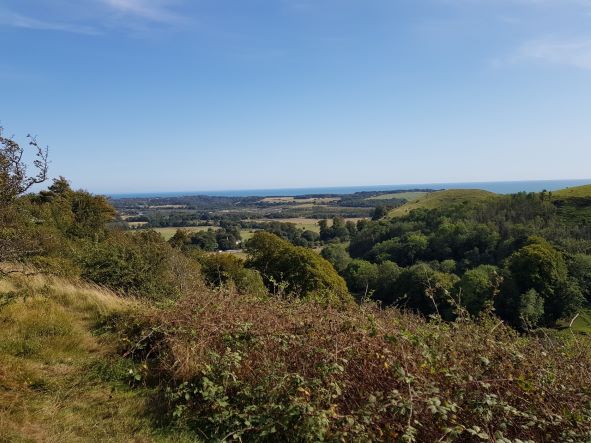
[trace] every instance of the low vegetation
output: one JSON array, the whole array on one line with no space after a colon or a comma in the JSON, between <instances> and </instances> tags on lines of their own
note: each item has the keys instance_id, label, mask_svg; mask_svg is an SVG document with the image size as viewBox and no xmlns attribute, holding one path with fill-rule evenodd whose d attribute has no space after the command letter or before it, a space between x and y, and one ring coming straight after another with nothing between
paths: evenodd
<instances>
[{"instance_id":1,"label":"low vegetation","mask_svg":"<svg viewBox=\"0 0 591 443\"><path fill-rule=\"evenodd\" d=\"M248 441L482 441L583 442L591 438L591 371L591 355L588 340L571 336L561 337L551 332L523 337L493 317L485 316L475 321L464 318L453 323L425 319L392 309L382 310L372 304L338 309L312 302L302 303L275 299L259 300L224 291L215 293L194 294L169 309L151 311L135 322L145 325L138 331L121 330L125 344L132 335L134 357L148 368L143 374L147 384L160 386L174 424L214 440L233 439Z\"/></svg>"},{"instance_id":2,"label":"low vegetation","mask_svg":"<svg viewBox=\"0 0 591 443\"><path fill-rule=\"evenodd\" d=\"M158 425L151 417L150 405L156 390L133 386L129 372L138 365L120 355L114 345L113 336L103 327L108 319L120 317L138 308L133 301L119 297L106 289L37 275L0 281L0 407L0 442L62 441L93 441L116 442L143 441L166 442L194 441L178 429L171 433Z\"/></svg>"}]
</instances>

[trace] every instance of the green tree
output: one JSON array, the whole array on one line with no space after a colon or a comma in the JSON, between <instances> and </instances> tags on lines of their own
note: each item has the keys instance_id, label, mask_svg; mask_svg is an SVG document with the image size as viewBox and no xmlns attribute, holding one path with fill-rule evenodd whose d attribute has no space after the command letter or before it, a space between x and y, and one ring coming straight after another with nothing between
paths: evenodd
<instances>
[{"instance_id":1,"label":"green tree","mask_svg":"<svg viewBox=\"0 0 591 443\"><path fill-rule=\"evenodd\" d=\"M584 297L585 297L588 302L591 302L591 256L583 254L575 254L568 263L569 273L575 280L578 284Z\"/></svg>"},{"instance_id":2,"label":"green tree","mask_svg":"<svg viewBox=\"0 0 591 443\"><path fill-rule=\"evenodd\" d=\"M544 300L535 289L530 289L520 298L519 309L519 316L522 327L526 328L538 325L544 314Z\"/></svg>"},{"instance_id":3,"label":"green tree","mask_svg":"<svg viewBox=\"0 0 591 443\"><path fill-rule=\"evenodd\" d=\"M322 249L321 253L322 257L329 261L341 275L351 261L351 258L348 253L345 245L341 244L331 244Z\"/></svg>"},{"instance_id":4,"label":"green tree","mask_svg":"<svg viewBox=\"0 0 591 443\"><path fill-rule=\"evenodd\" d=\"M26 150L13 139L4 136L2 127L0 127L0 262L22 260L37 252L39 247L35 233L26 228L31 224L31 219L28 215L28 208L24 208L18 197L24 194L35 185L46 181L48 172L48 154L47 149L41 149L34 137L28 136L28 145L36 156L32 166L36 170L32 175L28 173L26 164L24 160Z\"/></svg>"},{"instance_id":5,"label":"green tree","mask_svg":"<svg viewBox=\"0 0 591 443\"><path fill-rule=\"evenodd\" d=\"M136 233L118 232L113 233L104 241L98 243L90 242L78 253L78 261L82 268L82 276L91 281L131 295L156 299L163 299L178 296L185 292L195 290L201 282L199 264L174 249L156 231L144 231Z\"/></svg>"},{"instance_id":6,"label":"green tree","mask_svg":"<svg viewBox=\"0 0 591 443\"><path fill-rule=\"evenodd\" d=\"M550 245L546 240L538 237L530 237L525 245L511 256L508 261L508 268L511 273L519 294L525 294L533 288L544 301L544 319L547 324L551 324L571 312L579 302L579 291L571 285L567 279L567 267L563 254Z\"/></svg>"},{"instance_id":7,"label":"green tree","mask_svg":"<svg viewBox=\"0 0 591 443\"><path fill-rule=\"evenodd\" d=\"M273 291L275 283L284 282L287 286L287 291L295 295L336 303L352 301L344 280L338 274L331 264L314 251L303 247L296 246L272 234L265 232L258 232L247 242L246 249L248 255L247 266L259 271L268 287Z\"/></svg>"},{"instance_id":8,"label":"green tree","mask_svg":"<svg viewBox=\"0 0 591 443\"><path fill-rule=\"evenodd\" d=\"M217 253L215 254L201 254L199 260L201 267L202 273L207 282L215 286L234 285L239 292L245 294L259 296L268 295L262 278L259 272L253 269L245 268L243 260L231 254Z\"/></svg>"},{"instance_id":9,"label":"green tree","mask_svg":"<svg viewBox=\"0 0 591 443\"><path fill-rule=\"evenodd\" d=\"M372 215L372 220L375 221L379 220L387 216L388 214L388 208L384 206L380 205L375 208Z\"/></svg>"},{"instance_id":10,"label":"green tree","mask_svg":"<svg viewBox=\"0 0 591 443\"><path fill-rule=\"evenodd\" d=\"M481 265L464 273L457 285L456 290L460 297L460 301L465 308L473 315L478 315L486 305L488 303L493 304L495 295L497 294L503 279L501 272L497 267L490 265Z\"/></svg>"},{"instance_id":11,"label":"green tree","mask_svg":"<svg viewBox=\"0 0 591 443\"><path fill-rule=\"evenodd\" d=\"M349 289L356 294L365 295L369 294L377 289L378 285L378 279L379 273L377 265L361 259L354 259L349 264L345 270L344 273Z\"/></svg>"},{"instance_id":12,"label":"green tree","mask_svg":"<svg viewBox=\"0 0 591 443\"><path fill-rule=\"evenodd\" d=\"M453 288L459 279L456 275L443 273L435 270L426 264L422 263L403 269L396 283L394 292L387 298L383 300L388 304L395 304L409 308L427 315L438 313L444 318L451 319L453 316L453 310L450 301Z\"/></svg>"}]
</instances>

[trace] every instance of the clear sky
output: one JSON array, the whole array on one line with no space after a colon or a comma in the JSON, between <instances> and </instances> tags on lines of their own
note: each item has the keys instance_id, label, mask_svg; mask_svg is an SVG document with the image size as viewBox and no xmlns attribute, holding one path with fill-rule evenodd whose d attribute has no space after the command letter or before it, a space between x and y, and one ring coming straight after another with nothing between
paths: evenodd
<instances>
[{"instance_id":1,"label":"clear sky","mask_svg":"<svg viewBox=\"0 0 591 443\"><path fill-rule=\"evenodd\" d=\"M52 175L65 175L76 186L95 192L177 191L508 180L591 178L591 0L0 0L0 123L20 140L30 131L51 148Z\"/></svg>"}]
</instances>

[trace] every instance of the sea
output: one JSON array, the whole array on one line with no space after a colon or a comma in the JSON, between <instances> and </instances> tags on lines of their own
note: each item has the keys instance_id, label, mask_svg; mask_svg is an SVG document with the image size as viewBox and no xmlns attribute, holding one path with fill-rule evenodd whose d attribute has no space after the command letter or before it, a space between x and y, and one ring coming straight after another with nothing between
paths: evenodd
<instances>
[{"instance_id":1,"label":"sea","mask_svg":"<svg viewBox=\"0 0 591 443\"><path fill-rule=\"evenodd\" d=\"M435 190L454 189L479 189L501 194L510 194L522 192L532 192L553 191L565 188L591 184L591 179L565 180L504 181L486 182L435 183L413 184L402 184L359 186L327 187L292 188L264 189L252 189L209 191L150 192L142 193L124 193L106 194L113 199L128 198L157 198L176 197L196 195L227 197L269 197L329 194L340 195L368 191L388 191L416 189L431 189Z\"/></svg>"}]
</instances>

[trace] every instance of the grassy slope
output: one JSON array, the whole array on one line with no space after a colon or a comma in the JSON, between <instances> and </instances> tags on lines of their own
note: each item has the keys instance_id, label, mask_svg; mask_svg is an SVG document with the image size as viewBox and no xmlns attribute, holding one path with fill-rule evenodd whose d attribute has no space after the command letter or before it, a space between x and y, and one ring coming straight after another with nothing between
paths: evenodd
<instances>
[{"instance_id":1,"label":"grassy slope","mask_svg":"<svg viewBox=\"0 0 591 443\"><path fill-rule=\"evenodd\" d=\"M372 197L367 198L367 200L384 200L400 198L398 199L404 199L410 202L414 201L428 194L427 192L404 192L402 193L398 193L384 194Z\"/></svg>"},{"instance_id":2,"label":"grassy slope","mask_svg":"<svg viewBox=\"0 0 591 443\"><path fill-rule=\"evenodd\" d=\"M567 188L553 192L552 194L554 198L558 198L581 197L591 197L591 183L590 185L586 185L574 187Z\"/></svg>"},{"instance_id":3,"label":"grassy slope","mask_svg":"<svg viewBox=\"0 0 591 443\"><path fill-rule=\"evenodd\" d=\"M414 201L395 209L390 212L390 217L398 217L406 215L412 210L421 208L430 209L434 209L446 206L461 204L465 202L481 201L492 198L497 194L482 190L469 189L453 189L430 193Z\"/></svg>"},{"instance_id":4,"label":"grassy slope","mask_svg":"<svg viewBox=\"0 0 591 443\"><path fill-rule=\"evenodd\" d=\"M552 197L553 203L557 206L559 214L566 220L574 221L576 223L591 223L591 185L586 185L582 186L574 187L553 192Z\"/></svg>"},{"instance_id":5,"label":"grassy slope","mask_svg":"<svg viewBox=\"0 0 591 443\"><path fill-rule=\"evenodd\" d=\"M172 438L155 429L147 415L148 391L141 389L130 389L126 379L131 363L117 356L107 336L98 336L95 327L101 318L128 310L133 306L106 290L70 284L56 280L48 281L39 277L29 278L25 281L0 280L0 442L51 441L88 441L115 442L182 441L181 437ZM10 294L19 294L16 299Z\"/></svg>"},{"instance_id":6,"label":"grassy slope","mask_svg":"<svg viewBox=\"0 0 591 443\"><path fill-rule=\"evenodd\" d=\"M573 332L578 333L582 333L586 334L591 335L591 307L587 307L586 309L582 309L578 314L572 323L572 327L569 321L565 320L559 323L559 326L564 330L571 332L571 327Z\"/></svg>"}]
</instances>

